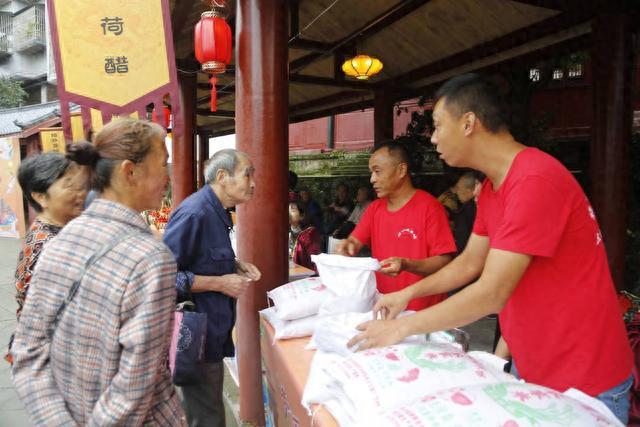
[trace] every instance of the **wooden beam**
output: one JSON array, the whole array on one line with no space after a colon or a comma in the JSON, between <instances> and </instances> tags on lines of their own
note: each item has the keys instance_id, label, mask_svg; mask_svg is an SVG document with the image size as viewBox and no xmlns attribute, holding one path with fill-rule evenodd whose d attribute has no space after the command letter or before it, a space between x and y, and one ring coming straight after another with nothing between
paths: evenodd
<instances>
[{"instance_id":1,"label":"wooden beam","mask_svg":"<svg viewBox=\"0 0 640 427\"><path fill-rule=\"evenodd\" d=\"M296 74L289 74L289 82L304 84L310 84L322 86L328 86L349 88L361 90L374 90L381 86L377 83L366 83L359 81L350 81L348 80L340 81L330 78L325 77L311 76Z\"/></svg>"},{"instance_id":2,"label":"wooden beam","mask_svg":"<svg viewBox=\"0 0 640 427\"><path fill-rule=\"evenodd\" d=\"M356 91L342 91L337 93L329 95L319 98L304 102L290 106L290 113L298 111L302 111L319 106L327 104L331 104L342 100L365 96L366 92Z\"/></svg>"},{"instance_id":3,"label":"wooden beam","mask_svg":"<svg viewBox=\"0 0 640 427\"><path fill-rule=\"evenodd\" d=\"M226 85L222 84L216 84L216 89L218 93L233 93L234 91L235 85L231 84ZM212 86L208 83L197 83L197 88L201 90L210 90Z\"/></svg>"},{"instance_id":4,"label":"wooden beam","mask_svg":"<svg viewBox=\"0 0 640 427\"><path fill-rule=\"evenodd\" d=\"M369 99L339 106L304 114L294 115L290 114L289 123L294 123L340 114L371 108L373 105L373 99Z\"/></svg>"},{"instance_id":5,"label":"wooden beam","mask_svg":"<svg viewBox=\"0 0 640 427\"><path fill-rule=\"evenodd\" d=\"M223 136L230 135L235 133L235 128L228 128L230 129L225 129L214 132L211 135L211 137L218 137Z\"/></svg>"},{"instance_id":6,"label":"wooden beam","mask_svg":"<svg viewBox=\"0 0 640 427\"><path fill-rule=\"evenodd\" d=\"M586 34L581 36L552 45L514 58L510 58L490 65L473 70L475 72L479 72L488 75L499 72L501 68L515 61L531 63L532 64L558 54L569 54L590 48L591 42L591 34ZM439 80L420 87L408 89L394 93L394 99L396 102L434 93L449 77L444 77Z\"/></svg>"},{"instance_id":7,"label":"wooden beam","mask_svg":"<svg viewBox=\"0 0 640 427\"><path fill-rule=\"evenodd\" d=\"M401 75L383 81L379 84L392 87L402 85L434 75L495 54L553 34L557 32L590 20L590 14L587 10L581 12L563 13L489 41L452 55L438 61L419 67Z\"/></svg>"},{"instance_id":8,"label":"wooden beam","mask_svg":"<svg viewBox=\"0 0 640 427\"><path fill-rule=\"evenodd\" d=\"M213 123L208 125L200 126L199 129L203 131L208 131L212 132L214 136L219 136L215 134L222 129L231 130L231 132L225 134L234 133L235 131L235 119L229 119L231 120L226 120Z\"/></svg>"},{"instance_id":9,"label":"wooden beam","mask_svg":"<svg viewBox=\"0 0 640 427\"><path fill-rule=\"evenodd\" d=\"M193 6L193 2L186 1L175 1L174 8L172 12L171 22L173 30L174 44L177 44L178 40L176 40L176 37L180 37L181 33L178 29L182 29L185 25L186 20Z\"/></svg>"},{"instance_id":10,"label":"wooden beam","mask_svg":"<svg viewBox=\"0 0 640 427\"><path fill-rule=\"evenodd\" d=\"M209 109L199 108L195 110L197 114L202 116L217 117L227 117L234 118L235 116L235 111L229 110L218 110L215 112L210 111Z\"/></svg>"},{"instance_id":11,"label":"wooden beam","mask_svg":"<svg viewBox=\"0 0 640 427\"><path fill-rule=\"evenodd\" d=\"M217 92L217 99L222 99L230 96L235 94L235 85L218 86L217 84L216 88ZM211 95L207 95L197 99L196 103L199 105L211 102ZM208 84L198 84L198 89L203 89L210 90L211 86Z\"/></svg>"},{"instance_id":12,"label":"wooden beam","mask_svg":"<svg viewBox=\"0 0 640 427\"><path fill-rule=\"evenodd\" d=\"M298 37L294 39L289 43L289 47L304 50L319 52L324 52L329 51L333 48L333 44L310 39L306 39Z\"/></svg>"},{"instance_id":13,"label":"wooden beam","mask_svg":"<svg viewBox=\"0 0 640 427\"><path fill-rule=\"evenodd\" d=\"M331 48L324 52L307 55L290 62L289 67L290 73L295 73L313 63L325 57L340 47L355 40L361 40L370 37L396 22L425 4L431 0L403 0L373 19L343 38L332 44Z\"/></svg>"},{"instance_id":14,"label":"wooden beam","mask_svg":"<svg viewBox=\"0 0 640 427\"><path fill-rule=\"evenodd\" d=\"M288 2L289 12L289 38L290 40L298 35L299 31L299 0L291 0Z\"/></svg>"},{"instance_id":15,"label":"wooden beam","mask_svg":"<svg viewBox=\"0 0 640 427\"><path fill-rule=\"evenodd\" d=\"M561 11L567 10L573 6L575 2L573 2L570 0L510 0L517 3L521 3L529 5L534 6Z\"/></svg>"}]
</instances>

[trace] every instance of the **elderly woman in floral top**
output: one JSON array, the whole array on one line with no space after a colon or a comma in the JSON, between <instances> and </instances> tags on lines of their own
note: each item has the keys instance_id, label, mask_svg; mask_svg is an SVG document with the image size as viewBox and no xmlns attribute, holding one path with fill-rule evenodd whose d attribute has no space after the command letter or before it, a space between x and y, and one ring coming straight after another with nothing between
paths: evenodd
<instances>
[{"instance_id":1,"label":"elderly woman in floral top","mask_svg":"<svg viewBox=\"0 0 640 427\"><path fill-rule=\"evenodd\" d=\"M22 311L34 268L44 245L51 239L72 219L80 215L87 192L87 182L83 168L66 158L62 153L45 153L29 157L21 164L18 173L18 180L23 192L29 203L38 214L26 235L23 249L19 255L15 278L17 309L16 314L19 320ZM11 363L12 359L10 352L5 358ZM11 348L12 337L9 346Z\"/></svg>"}]
</instances>

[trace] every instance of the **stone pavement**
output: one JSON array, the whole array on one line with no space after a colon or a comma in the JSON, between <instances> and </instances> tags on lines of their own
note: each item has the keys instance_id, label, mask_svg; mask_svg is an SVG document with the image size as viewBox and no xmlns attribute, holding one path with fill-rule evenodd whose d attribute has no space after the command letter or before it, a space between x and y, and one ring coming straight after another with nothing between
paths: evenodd
<instances>
[{"instance_id":1,"label":"stone pavement","mask_svg":"<svg viewBox=\"0 0 640 427\"><path fill-rule=\"evenodd\" d=\"M27 415L15 391L11 378L10 365L4 361L9 338L14 330L16 322L15 313L17 306L15 300L14 275L17 257L22 245L21 240L0 237L0 357L0 403L0 427L21 427L30 425Z\"/></svg>"}]
</instances>

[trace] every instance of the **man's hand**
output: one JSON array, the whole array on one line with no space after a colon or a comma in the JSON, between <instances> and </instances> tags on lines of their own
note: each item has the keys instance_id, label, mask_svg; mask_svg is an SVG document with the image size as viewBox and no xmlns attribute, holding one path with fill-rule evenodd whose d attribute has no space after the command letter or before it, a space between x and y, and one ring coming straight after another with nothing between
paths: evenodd
<instances>
[{"instance_id":1,"label":"man's hand","mask_svg":"<svg viewBox=\"0 0 640 427\"><path fill-rule=\"evenodd\" d=\"M335 249L335 253L341 255L353 257L357 254L358 250L356 242L355 242L349 238L343 240L337 245Z\"/></svg>"},{"instance_id":2,"label":"man's hand","mask_svg":"<svg viewBox=\"0 0 640 427\"><path fill-rule=\"evenodd\" d=\"M232 298L237 298L241 296L248 288L250 286L251 280L246 277L242 275L236 274L226 274L228 275L219 276L223 279L223 283L219 291Z\"/></svg>"},{"instance_id":3,"label":"man's hand","mask_svg":"<svg viewBox=\"0 0 640 427\"><path fill-rule=\"evenodd\" d=\"M403 265L403 258L397 257L391 257L379 262L382 267L379 271L381 273L392 277L396 277L400 272L404 270Z\"/></svg>"},{"instance_id":4,"label":"man's hand","mask_svg":"<svg viewBox=\"0 0 640 427\"><path fill-rule=\"evenodd\" d=\"M388 346L399 343L407 336L399 318L394 320L374 320L366 322L357 326L357 330L363 331L354 337L347 343L347 347L357 346L357 351L373 348Z\"/></svg>"},{"instance_id":5,"label":"man's hand","mask_svg":"<svg viewBox=\"0 0 640 427\"><path fill-rule=\"evenodd\" d=\"M395 319L399 313L405 310L410 300L410 296L404 291L399 291L383 295L374 306L373 309L374 318L378 319L388 320Z\"/></svg>"},{"instance_id":6,"label":"man's hand","mask_svg":"<svg viewBox=\"0 0 640 427\"><path fill-rule=\"evenodd\" d=\"M253 281L258 281L261 277L261 273L258 268L254 265L248 262L243 261L236 259L236 265L238 273Z\"/></svg>"}]
</instances>

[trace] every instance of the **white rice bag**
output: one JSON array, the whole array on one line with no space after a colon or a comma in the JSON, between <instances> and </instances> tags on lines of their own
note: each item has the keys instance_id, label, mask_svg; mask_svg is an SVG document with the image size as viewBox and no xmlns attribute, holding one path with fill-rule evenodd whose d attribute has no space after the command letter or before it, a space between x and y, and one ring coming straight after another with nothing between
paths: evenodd
<instances>
[{"instance_id":1,"label":"white rice bag","mask_svg":"<svg viewBox=\"0 0 640 427\"><path fill-rule=\"evenodd\" d=\"M281 320L277 315L274 306L260 311L260 314L265 317L267 321L271 324L275 331L274 340L304 337L312 335L319 316L310 316L305 318L288 321L286 320Z\"/></svg>"},{"instance_id":2,"label":"white rice bag","mask_svg":"<svg viewBox=\"0 0 640 427\"><path fill-rule=\"evenodd\" d=\"M356 327L361 324L373 319L373 312L359 313L351 313L343 313L330 316L324 316L317 322L313 335L307 348L312 349L317 349L323 352L334 353L343 356L349 356L358 348L347 348L348 341L360 332ZM425 344L427 341L425 334L408 336L402 343L409 344ZM398 316L401 317L414 313L413 311L405 311Z\"/></svg>"},{"instance_id":3,"label":"white rice bag","mask_svg":"<svg viewBox=\"0 0 640 427\"><path fill-rule=\"evenodd\" d=\"M400 344L388 347L362 351L324 366L322 380L324 387L331 389L341 389L339 401L346 413L351 415L354 420L406 403L414 397L429 394L445 389L470 385L515 381L515 378L479 361L449 344L428 343L424 345ZM303 403L325 403L310 400Z\"/></svg>"},{"instance_id":4,"label":"white rice bag","mask_svg":"<svg viewBox=\"0 0 640 427\"><path fill-rule=\"evenodd\" d=\"M378 294L376 287L375 271L380 268L379 262L372 258L349 257L338 255L318 254L320 255L312 255L312 260L316 265L323 283L335 295L331 298L327 298L322 304L319 310L320 315L326 315L350 312L365 312L370 311L377 300Z\"/></svg>"},{"instance_id":5,"label":"white rice bag","mask_svg":"<svg viewBox=\"0 0 640 427\"><path fill-rule=\"evenodd\" d=\"M276 315L283 320L293 320L311 316L317 314L322 303L333 295L330 290L324 285L319 277L310 277L285 284L267 292L267 296L272 300L276 309Z\"/></svg>"},{"instance_id":6,"label":"white rice bag","mask_svg":"<svg viewBox=\"0 0 640 427\"><path fill-rule=\"evenodd\" d=\"M561 427L612 426L621 427L623 426L603 404L595 399L584 395L578 400L568 392L561 393L538 385L514 382L507 383L479 384L463 387L457 387L431 394L424 395L420 398L380 413L371 413L354 420L359 427L380 427L395 426L412 427L436 425L445 426L468 426L545 427L556 426ZM339 416L344 416L339 409Z\"/></svg>"}]
</instances>

